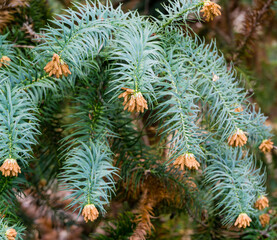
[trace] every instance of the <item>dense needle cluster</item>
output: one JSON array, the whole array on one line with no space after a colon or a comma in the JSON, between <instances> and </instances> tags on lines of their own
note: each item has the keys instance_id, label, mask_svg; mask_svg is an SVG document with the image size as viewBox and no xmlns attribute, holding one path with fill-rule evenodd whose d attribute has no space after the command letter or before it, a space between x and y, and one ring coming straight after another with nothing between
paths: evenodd
<instances>
[{"instance_id":1,"label":"dense needle cluster","mask_svg":"<svg viewBox=\"0 0 277 240\"><path fill-rule=\"evenodd\" d=\"M58 78L62 77L63 75L66 77L69 75L67 74L71 74L71 73L67 64L62 60L58 54L54 54L51 61L44 67L44 69L48 74L49 72L49 76L55 75Z\"/></svg>"},{"instance_id":2,"label":"dense needle cluster","mask_svg":"<svg viewBox=\"0 0 277 240\"><path fill-rule=\"evenodd\" d=\"M61 170L64 182L73 193L69 198L74 198L74 205L83 208L80 212L86 222L95 221L110 201L111 193L115 191L117 176L115 166L120 166L123 182L133 173L133 180L130 184L136 183L135 189L132 193L141 194L135 221L137 225L130 240L144 240L154 227L150 220L154 217L154 209L167 202L171 202L181 207L191 202L198 207L196 198L187 202L190 193L200 196L214 182L203 174L206 185L198 188L188 170L196 170L214 165L207 172L216 177L215 185L220 186L219 191L213 187L208 193L213 195L215 204L222 206L222 219L227 216L224 222L242 228L249 226L257 210L251 211L253 207L261 210L269 206L268 198L261 196L254 205L252 200L253 192L260 191L257 196L265 194L259 182L262 176L247 175L251 160L237 163L236 155L239 151L244 161L245 149L227 147L241 147L252 140L261 143L259 149L263 152L271 152L273 145L269 135L263 127L263 116L259 114L248 115L248 109L243 109L246 103L243 95L235 91L239 86L227 67L223 57L218 52L216 45L202 43L185 32L189 28L179 25L182 14L187 25L188 16L199 15L199 6L207 22L222 14L219 5L209 0L198 1L173 1L159 24L139 17L135 14L126 15L117 10L113 12L112 6L98 8L99 2L88 1L84 9L72 10L72 15L61 17L56 27L49 28L42 45L35 47L36 52L42 60L45 72L31 71L37 60L22 61L22 70L17 57L12 56L13 51L0 59L1 72L8 72L14 82L7 81L7 88L0 89L1 111L0 133L7 139L2 156L9 150L10 158L5 160L0 168L3 176L14 177L21 173L20 165L27 165L27 158L39 155L36 148L31 146L36 144L35 132L42 130L35 121L34 107L39 109L41 105L52 112L52 102L66 100L67 105L74 105L74 114L79 121L69 120L72 128L53 140L64 137L61 149L65 149L70 164ZM9 240L21 239L19 227L6 229L14 223L5 224L1 234ZM234 197L236 193L236 184L248 184L249 189L232 202L229 198L224 198L224 193ZM143 113L148 110L144 116L137 114L122 114L122 106L113 103L109 106L110 100L123 98L124 110L133 113ZM208 161L211 155L215 163L224 152L234 167L227 173L228 161L219 161L215 164ZM168 152L175 154L167 170L163 171L168 159L163 147L170 145ZM4 112L8 108L28 108L23 114L11 111L5 116ZM71 72L67 63L72 67L73 76L63 81L48 79L48 75L57 78L67 77ZM269 223L270 218L268 214L263 214L258 217L263 226ZM148 135L150 127L156 134L153 142ZM224 182L224 178L228 179L234 173L236 181ZM49 142L49 150L44 152L52 158L52 147ZM38 183L42 190L47 181L43 179ZM220 136L228 136L228 144L220 140ZM138 117L141 122L142 128L135 126ZM51 124L55 121L49 117L45 125ZM26 133L10 137L16 131ZM20 117L25 115L32 116L24 121ZM51 53L49 59L43 55L39 53ZM133 89L123 87L121 92L120 86L134 86ZM25 95L21 95L14 86L23 91ZM43 117L48 118L44 111L39 111ZM93 205L87 197L93 195ZM26 107L26 102L30 97L30 106ZM101 21L92 21L95 15ZM44 127L52 131L53 125ZM19 179L2 178L6 181ZM83 71L74 71L74 66ZM97 111L89 110L94 106ZM116 162L113 166L113 155ZM57 127L54 132L60 132ZM220 149L216 155L216 148ZM75 151L66 151L71 148ZM169 184L172 180L169 193ZM110 60L107 56L113 56ZM174 81L168 81L172 77Z\"/></svg>"},{"instance_id":3,"label":"dense needle cluster","mask_svg":"<svg viewBox=\"0 0 277 240\"><path fill-rule=\"evenodd\" d=\"M16 160L14 159L6 159L0 168L0 170L5 177L19 176L18 175L18 173L21 173L21 169L18 164Z\"/></svg>"},{"instance_id":4,"label":"dense needle cluster","mask_svg":"<svg viewBox=\"0 0 277 240\"><path fill-rule=\"evenodd\" d=\"M202 13L203 11L203 16L205 17L206 21L210 21L214 19L214 17L221 15L220 9L222 8L217 4L213 2L212 2L209 0L205 0L203 7L201 11Z\"/></svg>"},{"instance_id":5,"label":"dense needle cluster","mask_svg":"<svg viewBox=\"0 0 277 240\"><path fill-rule=\"evenodd\" d=\"M118 97L119 98L124 98L123 106L125 106L124 109L125 111L126 109L130 112L141 112L143 113L145 109L148 109L147 102L141 93L142 92L136 92L132 89L122 87L123 90L125 90L125 92L120 94Z\"/></svg>"}]
</instances>

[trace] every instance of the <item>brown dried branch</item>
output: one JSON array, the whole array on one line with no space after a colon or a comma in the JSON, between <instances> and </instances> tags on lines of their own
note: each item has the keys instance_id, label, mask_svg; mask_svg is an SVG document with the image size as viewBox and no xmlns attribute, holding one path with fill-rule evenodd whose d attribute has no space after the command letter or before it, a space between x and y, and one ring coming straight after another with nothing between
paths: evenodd
<instances>
[{"instance_id":1,"label":"brown dried branch","mask_svg":"<svg viewBox=\"0 0 277 240\"><path fill-rule=\"evenodd\" d=\"M12 47L19 48L35 48L35 46L30 46L32 45L28 46L30 45L12 45Z\"/></svg>"},{"instance_id":2,"label":"brown dried branch","mask_svg":"<svg viewBox=\"0 0 277 240\"><path fill-rule=\"evenodd\" d=\"M30 39L37 41L35 42L39 42L42 40L39 40L43 37L42 36L36 33L33 28L34 27L33 23L29 23L28 21L24 23L23 24L23 25L21 29L23 31L26 33L27 37L32 38Z\"/></svg>"},{"instance_id":3,"label":"brown dried branch","mask_svg":"<svg viewBox=\"0 0 277 240\"><path fill-rule=\"evenodd\" d=\"M130 240L142 240L146 239L147 235L151 234L151 230L155 228L154 227L151 222L154 217L153 209L162 201L167 201L173 203L177 206L185 206L188 213L193 219L204 227L207 227L207 225L196 217L189 208L187 203L187 199L184 199L183 197L185 193L183 189L179 189L173 182L170 186L170 193L168 192L169 186L167 186L157 178L153 176L149 175L142 186L142 195L135 213L137 213L137 216L135 220L138 224ZM191 180L193 179L187 177L182 174L174 176L176 177L178 182L184 182L187 186L189 191L193 192L197 190L197 185ZM170 180L168 183L172 181Z\"/></svg>"},{"instance_id":4,"label":"brown dried branch","mask_svg":"<svg viewBox=\"0 0 277 240\"><path fill-rule=\"evenodd\" d=\"M0 0L0 31L4 29L8 24L14 20L14 14L19 11L20 8L27 7L29 4L29 0Z\"/></svg>"},{"instance_id":5,"label":"brown dried branch","mask_svg":"<svg viewBox=\"0 0 277 240\"><path fill-rule=\"evenodd\" d=\"M257 3L258 7L251 12L248 13L245 20L244 27L244 31L245 33L242 41L240 41L238 46L233 57L233 61L236 62L237 60L241 55L247 47L248 45L253 39L255 35L257 29L260 24L266 20L267 20L271 7L272 3L273 4L274 0L267 0L265 4L263 0L258 0Z\"/></svg>"},{"instance_id":6,"label":"brown dried branch","mask_svg":"<svg viewBox=\"0 0 277 240\"><path fill-rule=\"evenodd\" d=\"M139 203L138 209L136 210L137 216L135 221L139 223L138 224L133 234L130 238L130 240L144 240L148 234L151 234L151 231L154 227L151 222L151 220L154 216L153 210L156 205L161 201L164 199L169 198L169 196L165 188L164 184L161 183L158 179L151 176L149 176L145 181L143 185L143 193Z\"/></svg>"}]
</instances>

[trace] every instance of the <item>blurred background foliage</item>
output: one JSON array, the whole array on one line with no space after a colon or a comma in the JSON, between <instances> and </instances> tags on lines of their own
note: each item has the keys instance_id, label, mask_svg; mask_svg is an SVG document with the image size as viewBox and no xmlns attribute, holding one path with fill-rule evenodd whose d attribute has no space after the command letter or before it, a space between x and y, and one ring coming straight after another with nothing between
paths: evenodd
<instances>
[{"instance_id":1,"label":"blurred background foliage","mask_svg":"<svg viewBox=\"0 0 277 240\"><path fill-rule=\"evenodd\" d=\"M222 6L222 15L210 23L200 22L190 22L191 29L207 42L216 40L218 47L224 54L228 62L234 65L242 79L241 83L248 91L251 98L263 111L268 117L268 124L272 126L275 136L273 140L276 146L277 140L277 25L277 1L271 0L221 0L216 2ZM30 196L22 203L22 216L31 227L26 239L75 239L129 239L134 223L130 220L134 218L131 207L125 204L124 199L115 199L111 205L108 215L93 226L83 224L76 214L66 212L61 209L67 204L61 200L67 193L57 192L56 184L54 179L50 189L43 179L33 179L36 190L36 195ZM0 0L0 34L8 34L8 39L13 42L18 54L27 55L26 49L30 49L40 41L40 35L47 24L51 25L51 19L62 13L75 2L86 3L80 0ZM154 220L156 230L150 239L260 239L277 239L277 232L261 229L249 229L243 234L231 230L217 229L216 224L210 223L209 228L197 225L193 227L193 218L187 213L172 212L165 215L161 215ZM260 155L267 166L268 175L268 189L271 206L270 214L274 217L272 224L277 224L277 152L275 148L272 154ZM142 14L158 17L156 9L162 10L160 5L166 0L112 0L115 6L121 4L124 11L137 10ZM61 115L68 111L57 104L61 112L53 117L53 130L57 135L61 134L59 130L62 124L59 120ZM45 137L46 142L52 140ZM41 159L47 152L40 155ZM40 181L38 187L36 181ZM35 191L31 187L29 191ZM205 220L205 212L202 216Z\"/></svg>"}]
</instances>

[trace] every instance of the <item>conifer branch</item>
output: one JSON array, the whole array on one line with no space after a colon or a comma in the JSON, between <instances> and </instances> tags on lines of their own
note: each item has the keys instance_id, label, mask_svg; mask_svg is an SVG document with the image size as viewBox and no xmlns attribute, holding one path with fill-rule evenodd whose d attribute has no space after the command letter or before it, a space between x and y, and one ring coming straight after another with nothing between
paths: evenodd
<instances>
[{"instance_id":1,"label":"conifer branch","mask_svg":"<svg viewBox=\"0 0 277 240\"><path fill-rule=\"evenodd\" d=\"M184 209L183 200L204 194L189 177L192 170L199 169L200 165L204 172L206 194L216 203L212 211L223 216L223 223L245 227L258 213L254 207L254 203L260 208L269 204L265 197L260 199L260 195L265 195L264 174L256 166L253 156L245 151L245 145L267 151L273 149L273 143L269 140L271 134L265 124L265 116L259 111L255 112L254 107L249 104L244 89L240 89L235 70L228 69L224 57L217 49L215 42L206 44L197 37L193 38L184 30L180 28L181 24L170 25L181 20L188 21L190 13L200 19L199 11L204 2L197 0L173 0L165 8L168 14L161 14L160 18L153 21L134 13L123 13L120 7L114 10L111 3L103 5L99 2L88 1L86 5L76 4L74 10L69 10L57 20L52 20L52 26L45 29L45 39L33 49L25 49L29 56L15 56L15 47L5 40L6 36L0 36L0 138L2 146L0 150L1 163L0 194L5 205L9 204L21 190L17 185L23 186L23 180L18 167L25 168L32 155L33 147L37 142L38 129L37 108L43 106L55 113L57 101L68 101L71 106L71 117L61 116L69 122L65 129L59 152L63 168L59 169L61 182L64 188L71 192L69 207L75 208L87 220L94 220L106 212L105 207L110 201L115 191L118 166L128 193L137 192L145 187L140 210L142 218L138 229L144 238L151 228L150 216L153 209L159 203L166 200ZM154 126L155 144L146 147L142 140L145 128ZM219 15L218 7L213 3L213 15L208 10L207 3L205 12L207 19ZM130 116L123 108L117 97L124 98L123 104L127 110L147 113ZM165 159L162 154L165 145L169 146L169 159ZM136 119L146 125L139 128L133 123ZM9 211L0 202L0 213ZM0 221L0 234L4 233L1 225L4 220ZM13 218L8 215L5 221L10 222ZM175 193L170 195L166 187ZM177 168L168 165L173 162ZM194 191L187 191L193 185ZM52 129L46 124L45 128ZM15 169L9 170L10 165ZM7 225L13 227L13 223Z\"/></svg>"},{"instance_id":2,"label":"conifer branch","mask_svg":"<svg viewBox=\"0 0 277 240\"><path fill-rule=\"evenodd\" d=\"M0 131L1 135L0 135L2 147L0 151L0 155L2 160L1 163L7 159L15 159L21 162L23 166L27 166L27 159L31 157L30 153L32 152L32 145L37 143L35 136L39 133L38 128L38 121L36 117L36 108L30 100L29 96L23 91L16 87L12 88L10 84L6 83L0 87Z\"/></svg>"},{"instance_id":3,"label":"conifer branch","mask_svg":"<svg viewBox=\"0 0 277 240\"><path fill-rule=\"evenodd\" d=\"M212 154L208 161L209 165L205 171L205 181L208 185L212 183L211 191L213 192L213 199L217 199L218 203L216 207L219 211L218 214L227 213L224 217L223 224L226 224L230 226L235 223L237 216L242 213L246 213L249 216L254 216L256 212L254 208L254 204L258 197L265 194L265 188L263 187L264 175L261 171L261 168L257 169L253 161L252 156L245 154L239 149L231 149L221 144L220 148L211 149Z\"/></svg>"},{"instance_id":4,"label":"conifer branch","mask_svg":"<svg viewBox=\"0 0 277 240\"><path fill-rule=\"evenodd\" d=\"M200 19L199 14L200 7L203 6L204 2L203 1L195 0L189 1L183 0L179 1L173 0L174 1L169 1L169 4L165 5L163 5L164 9L167 11L167 15L160 12L161 16L163 19L161 27L161 29L163 29L171 24L175 21L179 21L183 19L186 25L187 18L190 13L192 13L196 15L198 21Z\"/></svg>"},{"instance_id":5,"label":"conifer branch","mask_svg":"<svg viewBox=\"0 0 277 240\"><path fill-rule=\"evenodd\" d=\"M23 240L25 228L20 224L14 224L14 223L9 221L9 219L3 218L1 216L0 221L0 235L1 239L7 239L7 234L12 233L14 233L10 235L16 237L16 239ZM15 235L13 234L16 233ZM11 231L12 230L14 231Z\"/></svg>"}]
</instances>

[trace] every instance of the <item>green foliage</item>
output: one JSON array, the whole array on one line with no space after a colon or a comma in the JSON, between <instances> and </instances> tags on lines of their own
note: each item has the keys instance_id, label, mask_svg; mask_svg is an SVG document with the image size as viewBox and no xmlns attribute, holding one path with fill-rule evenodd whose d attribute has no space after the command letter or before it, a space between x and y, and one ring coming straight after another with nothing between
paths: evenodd
<instances>
[{"instance_id":1,"label":"green foliage","mask_svg":"<svg viewBox=\"0 0 277 240\"><path fill-rule=\"evenodd\" d=\"M163 6L166 12L165 14L159 11L161 15L162 20L161 25L162 23L162 27L164 27L170 24L174 24L175 22L182 21L188 26L185 22L190 21L191 15L192 13L199 21L200 19L200 10L203 5L203 1L195 0L188 1L184 0L179 0L181 1L175 0L168 0L168 4L164 4Z\"/></svg>"},{"instance_id":2,"label":"green foliage","mask_svg":"<svg viewBox=\"0 0 277 240\"><path fill-rule=\"evenodd\" d=\"M34 159L32 159L31 164L35 166L34 168L30 169L30 171L33 175L31 182L37 189L37 183L41 180L45 180L50 185L56 178L59 172L61 166L61 162L59 160L59 155L62 150L59 145L55 144L62 139L63 133L63 129L60 127L63 125L62 118L62 107L65 105L61 103L63 99L62 96L57 97L50 95L46 100L45 98L43 103L39 110L40 113L38 117L40 122L40 129L42 137L38 138L38 144L34 148Z\"/></svg>"},{"instance_id":3,"label":"green foliage","mask_svg":"<svg viewBox=\"0 0 277 240\"><path fill-rule=\"evenodd\" d=\"M1 219L0 217L0 235L1 239L6 240L7 238L5 234L7 230L11 228L16 229L17 235L16 239L19 240L23 240L23 235L24 235L23 233L25 229L22 225L18 224L7 224L6 220L5 222L4 220L6 219Z\"/></svg>"},{"instance_id":4,"label":"green foliage","mask_svg":"<svg viewBox=\"0 0 277 240\"><path fill-rule=\"evenodd\" d=\"M82 143L82 145L73 149L68 152L66 160L63 169L66 173L66 175L62 175L61 177L66 189L70 190L72 192L69 198L75 199L68 207L79 206L76 210L84 205L93 203L99 208L102 213L105 213L104 205L108 204L114 187L113 176L116 170L112 165L111 153L106 145L100 142L95 143L86 144Z\"/></svg>"},{"instance_id":5,"label":"green foliage","mask_svg":"<svg viewBox=\"0 0 277 240\"><path fill-rule=\"evenodd\" d=\"M40 29L44 28L48 21L52 16L49 5L47 0L31 0L29 6L27 14L31 20L34 25L34 31L39 33Z\"/></svg>"},{"instance_id":6,"label":"green foliage","mask_svg":"<svg viewBox=\"0 0 277 240\"><path fill-rule=\"evenodd\" d=\"M29 158L31 158L32 145L36 144L37 142L34 136L39 133L37 129L38 123L36 116L36 112L37 110L31 101L27 93L23 91L16 87L11 88L10 84L6 83L1 85L0 90L0 131L1 151L0 153L1 163L3 163L5 159L12 158L20 161L23 166L27 166L27 162Z\"/></svg>"},{"instance_id":7,"label":"green foliage","mask_svg":"<svg viewBox=\"0 0 277 240\"><path fill-rule=\"evenodd\" d=\"M219 210L218 214L224 214L223 224L232 225L240 213L245 212L248 214L255 215L258 211L253 208L254 204L258 197L265 195L265 188L262 186L265 180L260 168L257 168L252 156L243 153L241 149L232 149L223 145L211 150L212 153L208 160L209 165L205 170L205 180L210 186L217 204L215 209Z\"/></svg>"},{"instance_id":8,"label":"green foliage","mask_svg":"<svg viewBox=\"0 0 277 240\"><path fill-rule=\"evenodd\" d=\"M77 4L58 19L51 21L51 26L46 27L42 42L26 54L16 56L5 36L0 37L0 56L5 54L11 58L11 64L0 68L0 134L1 146L0 150L1 162L8 158L16 158L22 167L27 167L33 148L35 157L34 163L45 161L43 169L39 164L33 168L44 175L59 176L60 185L71 193L68 197L71 201L68 207L75 208L79 215L86 204L94 204L103 215L114 193L119 171L123 184L127 184L127 189L138 189L150 174L166 185L168 189L176 191L187 202L179 204L181 208L187 208L192 198L199 217L203 208L208 206L214 215L223 215L223 224L232 225L239 214L243 212L255 219L258 213L253 208L253 204L259 195L265 195L264 182L265 177L260 168L256 168L256 160L251 154L263 140L271 137L269 130L264 124L266 118L249 103L245 90L241 88L234 69L228 67L223 55L218 51L215 42L207 44L196 36L187 33L187 23L193 15L200 19L199 12L204 2L199 0L188 1L182 0L170 2L165 8L166 14L162 14L159 19L140 17L136 12L124 14L120 8L114 9L110 3L103 5L99 2L88 1L87 4ZM199 193L189 193L186 181L193 173L189 169L184 173L172 165L176 158L187 153L193 153L205 174L200 178L205 182L205 186L199 189ZM121 87L127 87L141 93L147 101L149 110L144 114L129 114L124 111L118 96L122 91ZM58 54L63 62L69 65L71 75L58 79L54 76L49 76L43 69L54 53ZM70 104L69 113L61 117L68 122L61 134L51 133L53 126L54 114L61 111L62 104ZM238 128L247 133L248 145L234 149L227 146L227 140ZM5 178L2 175L1 180L6 187L0 193L2 200L8 204L16 200L12 196L17 194L8 189L14 189L14 178ZM150 125L157 128L155 137L159 140L152 146L145 141L145 131ZM133 225L124 214L120 219L117 232L108 231L112 237L118 236L125 225L129 230ZM200 201L202 195L215 202L215 207ZM41 125L39 127L37 113L40 108ZM238 113L234 110L238 107L243 107L243 111ZM186 28L181 28L181 19ZM40 130L44 135L37 137ZM41 146L33 147L39 142ZM52 168L44 168L57 164ZM26 185L23 181L20 185Z\"/></svg>"},{"instance_id":9,"label":"green foliage","mask_svg":"<svg viewBox=\"0 0 277 240\"><path fill-rule=\"evenodd\" d=\"M158 29L147 21L143 21L140 17L134 15L130 20L126 20L124 24L119 27L120 31L116 31L115 38L112 42L112 49L109 50L113 53L110 59L115 63L112 64L114 75L114 79L112 82L112 90L116 90L113 93L116 98L122 90L121 87L125 87L133 89L137 92L142 92L149 102L151 95L155 100L155 93L152 85L158 80L154 72L154 67L157 67L162 58L162 51L160 44L157 40L159 36L154 34Z\"/></svg>"},{"instance_id":10,"label":"green foliage","mask_svg":"<svg viewBox=\"0 0 277 240\"><path fill-rule=\"evenodd\" d=\"M0 210L1 216L11 217L9 218L14 221L17 217L16 215L16 211L18 208L17 204L16 197L19 197L22 191L22 187L25 183L26 185L26 181L22 176L18 176L20 177L14 179L1 176L0 180L1 186L0 192L1 196Z\"/></svg>"},{"instance_id":11,"label":"green foliage","mask_svg":"<svg viewBox=\"0 0 277 240\"><path fill-rule=\"evenodd\" d=\"M12 48L11 44L6 40L7 36L7 34L5 35L0 35L0 58L2 58L4 56L9 56L9 57L11 60L14 54L14 50Z\"/></svg>"},{"instance_id":12,"label":"green foliage","mask_svg":"<svg viewBox=\"0 0 277 240\"><path fill-rule=\"evenodd\" d=\"M114 239L121 240L127 240L132 234L135 225L133 221L134 219L134 215L130 212L126 212L121 214L120 214L116 220L113 220L104 227L104 229L107 234L107 235L102 234L98 234L92 237L96 240L116 240Z\"/></svg>"},{"instance_id":13,"label":"green foliage","mask_svg":"<svg viewBox=\"0 0 277 240\"><path fill-rule=\"evenodd\" d=\"M192 153L196 156L201 156L202 152L200 145L204 137L196 123L198 116L199 108L196 104L199 99L197 92L194 87L199 78L190 78L188 75L187 69L185 65L187 59L183 54L183 46L178 46L175 41L178 37L182 38L181 32L173 28L167 30L164 40L166 59L164 60L162 68L160 69L162 77L159 83L160 90L158 91L160 103L157 107L157 121L161 121L160 129L164 137L172 134L172 138L170 141L170 161L183 154ZM173 43L173 38L175 39Z\"/></svg>"}]
</instances>

